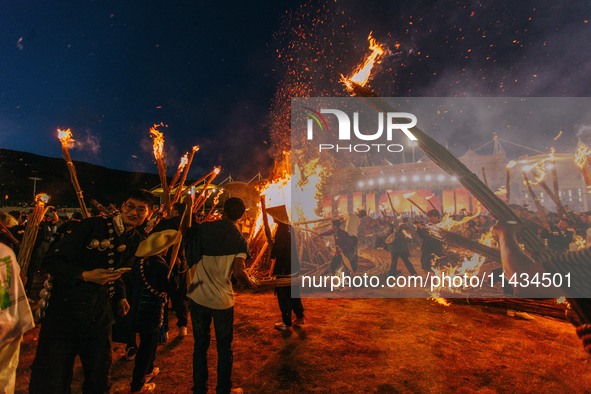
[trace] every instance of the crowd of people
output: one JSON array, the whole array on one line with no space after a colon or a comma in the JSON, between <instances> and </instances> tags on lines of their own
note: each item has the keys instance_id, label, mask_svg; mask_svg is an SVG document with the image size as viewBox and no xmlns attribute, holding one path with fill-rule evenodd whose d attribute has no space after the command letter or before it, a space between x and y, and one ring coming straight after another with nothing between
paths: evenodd
<instances>
[{"instance_id":1,"label":"crowd of people","mask_svg":"<svg viewBox=\"0 0 591 394\"><path fill-rule=\"evenodd\" d=\"M39 307L41 324L35 358L31 366L30 393L63 393L71 391L75 357L80 357L84 374L83 393L106 393L110 391L110 372L112 361L112 341L126 344L126 359L134 362L130 393L146 393L155 391L154 379L160 371L155 361L157 345L167 340L167 307L170 302L176 313L179 337L185 337L190 313L195 344L193 358L193 393L206 393L208 385L207 354L212 323L216 338L218 360L216 391L220 393L243 392L232 387L234 296L232 278L253 289L259 284L245 272L245 261L249 258L248 245L238 225L246 210L242 199L230 198L225 201L221 219L194 223L182 234L183 224L192 213L184 203L175 204L170 215L155 221L148 220L156 211L153 195L145 190L132 190L113 214L102 214L81 220L78 214L61 224L55 210L50 207L40 225L30 274L20 276L16 256L26 223L20 215L2 213L1 257L6 266L2 283L12 284L10 288L1 287L5 303L1 304L3 323L0 330L0 385L13 391L20 344L24 333L34 326L30 305L33 301L25 295L24 282L30 285L41 271L46 278ZM290 224L284 220L275 236L272 256L277 276L297 274L292 271ZM292 313L296 315L293 327L300 327L305 323L301 301L282 286L276 289L282 319L274 328L284 331L292 327ZM175 257L174 247L182 240L179 254Z\"/></svg>"},{"instance_id":2,"label":"crowd of people","mask_svg":"<svg viewBox=\"0 0 591 394\"><path fill-rule=\"evenodd\" d=\"M113 214L101 214L85 219L78 213L62 223L55 209L49 208L40 225L28 272L20 274L16 256L27 222L21 212L1 213L4 232L0 241L0 262L5 266L0 297L1 318L0 331L0 385L13 388L20 343L25 332L34 326L30 305L32 285L40 272L46 275L40 309L41 327L29 387L30 393L53 393L70 392L75 357L80 358L84 372L83 393L109 393L113 340L126 345L125 359L134 362L130 392L147 393L155 390L154 380L160 371L156 365L157 345L168 340L168 304L176 312L179 337L185 338L190 315L195 343L193 358L193 393L206 393L208 385L207 353L210 343L212 322L215 333L218 359L216 388L219 393L242 392L232 386L234 299L232 278L252 289L259 284L244 271L249 254L248 244L238 224L247 209L239 198L227 198L220 218L189 224L190 204L176 203L169 216L150 220L156 211L154 197L146 190L132 190ZM460 225L453 229L471 241L494 233L505 273L553 270L562 265L565 270L574 265L588 267L591 261L591 217L590 213L540 216L524 207L512 206L522 224L496 223L488 214L475 215L462 211L451 218ZM371 217L363 210L345 220L333 220L331 229L319 235L334 237L335 251L330 266L333 275L338 269L354 276L358 269L358 250L363 247L388 249L392 258L388 275L400 275L398 260L402 260L409 274L416 275L418 270L409 259L413 248L420 249L420 269L425 272L446 261L446 245L431 232L443 220L440 212L434 208L425 214ZM272 274L278 278L293 278L299 274L293 231L284 206L268 210L278 226L271 244ZM306 323L298 285L275 288L281 319L274 328L284 332ZM529 226L555 254L538 264L523 252L517 240L521 226ZM586 350L591 353L591 324L581 324L576 330ZM184 247L173 251L182 238ZM554 289L561 296L563 289Z\"/></svg>"}]
</instances>

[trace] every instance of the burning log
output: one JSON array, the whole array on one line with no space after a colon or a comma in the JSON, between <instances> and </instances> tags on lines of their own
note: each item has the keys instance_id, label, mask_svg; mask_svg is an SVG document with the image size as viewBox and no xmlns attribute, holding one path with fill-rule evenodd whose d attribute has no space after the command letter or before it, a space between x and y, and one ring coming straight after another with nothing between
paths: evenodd
<instances>
[{"instance_id":1,"label":"burning log","mask_svg":"<svg viewBox=\"0 0 591 394\"><path fill-rule=\"evenodd\" d=\"M156 161L158 172L162 187L163 191L163 200L164 212L166 213L170 212L171 205L170 198L170 191L168 185L166 174L166 170L164 165L163 158L164 138L163 133L158 130L158 127L162 126L166 126L162 123L158 124L154 124L150 129L150 135L153 139L153 153Z\"/></svg>"},{"instance_id":2,"label":"burning log","mask_svg":"<svg viewBox=\"0 0 591 394\"><path fill-rule=\"evenodd\" d=\"M88 210L84 201L83 194L82 190L79 183L74 165L70 156L68 148L74 141L71 130L70 129L62 130L58 128L57 130L62 149L62 152L68 168L72 184L75 190L76 194L82 213L85 218L89 218L90 214Z\"/></svg>"},{"instance_id":3,"label":"burning log","mask_svg":"<svg viewBox=\"0 0 591 394\"><path fill-rule=\"evenodd\" d=\"M26 283L27 279L26 275L39 229L39 225L43 219L46 212L49 207L45 207L50 198L47 194L38 194L35 198L35 206L32 213L29 214L26 226L17 260L20 266L23 283Z\"/></svg>"}]
</instances>

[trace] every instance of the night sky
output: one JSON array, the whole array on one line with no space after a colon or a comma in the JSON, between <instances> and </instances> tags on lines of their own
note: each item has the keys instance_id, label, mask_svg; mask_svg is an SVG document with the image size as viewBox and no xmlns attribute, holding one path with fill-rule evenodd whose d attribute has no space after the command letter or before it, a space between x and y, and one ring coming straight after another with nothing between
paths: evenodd
<instances>
[{"instance_id":1,"label":"night sky","mask_svg":"<svg viewBox=\"0 0 591 394\"><path fill-rule=\"evenodd\" d=\"M382 96L589 96L591 88L591 6L584 2L529 1L353 1L331 2L259 1L210 2L192 1L1 1L0 33L0 147L56 157L61 154L55 128L71 128L79 144L71 152L73 158L118 169L155 172L148 130L152 124L163 122L171 176L181 155L195 145L200 145L191 174L197 177L218 164L224 168L222 175L248 180L260 171L266 176L272 164L272 155L285 140L288 99L294 96L341 96L347 94L338 82L339 73L348 74L367 55L367 36L371 30L375 38L391 51L379 66L371 86ZM476 130L463 138L453 138L453 133L437 136L458 154L491 140L491 131ZM499 133L502 138L545 150L558 130L540 130L540 136ZM573 151L578 137L588 140L591 127L583 123L564 132L556 148Z\"/></svg>"}]
</instances>

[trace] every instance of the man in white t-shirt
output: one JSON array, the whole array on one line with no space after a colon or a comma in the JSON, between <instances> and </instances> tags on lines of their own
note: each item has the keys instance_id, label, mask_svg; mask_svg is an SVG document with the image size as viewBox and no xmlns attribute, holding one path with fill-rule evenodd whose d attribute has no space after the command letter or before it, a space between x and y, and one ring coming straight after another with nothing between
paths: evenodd
<instances>
[{"instance_id":1,"label":"man in white t-shirt","mask_svg":"<svg viewBox=\"0 0 591 394\"><path fill-rule=\"evenodd\" d=\"M189 299L195 344L193 362L194 393L207 393L208 370L207 365L207 352L210 342L210 327L213 319L218 354L217 393L241 392L240 388L232 390L232 372L233 356L232 352L234 305L234 295L231 280L232 276L251 288L257 284L245 273L244 264L248 254L248 244L236 224L246 211L243 201L238 198L229 198L224 205L223 220L195 225L189 229L185 237L187 263L191 268L189 272L190 283L187 293Z\"/></svg>"},{"instance_id":2,"label":"man in white t-shirt","mask_svg":"<svg viewBox=\"0 0 591 394\"><path fill-rule=\"evenodd\" d=\"M0 242L0 393L13 393L15 389L16 370L18 365L20 345L24 333L34 327L33 318L20 275L20 269L14 253L11 248Z\"/></svg>"}]
</instances>

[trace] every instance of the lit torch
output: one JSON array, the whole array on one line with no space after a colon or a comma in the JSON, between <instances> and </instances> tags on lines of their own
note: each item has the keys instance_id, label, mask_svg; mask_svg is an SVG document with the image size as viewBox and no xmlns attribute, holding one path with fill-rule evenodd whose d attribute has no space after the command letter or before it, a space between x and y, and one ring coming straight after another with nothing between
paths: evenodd
<instances>
[{"instance_id":1,"label":"lit torch","mask_svg":"<svg viewBox=\"0 0 591 394\"><path fill-rule=\"evenodd\" d=\"M43 219L46 212L49 207L46 206L50 198L50 196L44 193L36 194L34 210L28 215L27 222L17 260L20 266L22 279L26 285L27 277L26 275L38 233L40 223Z\"/></svg>"},{"instance_id":2,"label":"lit torch","mask_svg":"<svg viewBox=\"0 0 591 394\"><path fill-rule=\"evenodd\" d=\"M435 195L434 192L432 195L425 197L425 200L427 200L431 207L435 210L437 210L437 209L434 205L431 200Z\"/></svg>"},{"instance_id":3,"label":"lit torch","mask_svg":"<svg viewBox=\"0 0 591 394\"><path fill-rule=\"evenodd\" d=\"M552 199L555 204L557 208L557 212L562 216L566 216L567 214L566 210L562 204L557 194L548 186L546 182L547 174L547 164L551 159L550 155L549 158L543 159L536 163L534 167L528 167L524 168L525 171L530 170L533 172L535 178L536 184L540 186L548 195Z\"/></svg>"},{"instance_id":4,"label":"lit torch","mask_svg":"<svg viewBox=\"0 0 591 394\"><path fill-rule=\"evenodd\" d=\"M365 86L369 80L374 65L380 56L382 56L385 52L382 46L373 38L371 32L368 37L369 44L369 48L372 52L366 59L364 63L357 69L351 77L347 78L341 75L341 82L344 83L348 90L352 91L354 87L353 83L357 84L361 86Z\"/></svg>"},{"instance_id":5,"label":"lit torch","mask_svg":"<svg viewBox=\"0 0 591 394\"><path fill-rule=\"evenodd\" d=\"M188 175L193 159L195 154L200 148L197 144L195 147L194 145L190 154L181 179L178 185L177 190L177 191L172 202L172 204L173 204L179 201L183 190L184 184Z\"/></svg>"},{"instance_id":6,"label":"lit torch","mask_svg":"<svg viewBox=\"0 0 591 394\"><path fill-rule=\"evenodd\" d=\"M591 149L585 144L579 141L577 148L574 161L581 173L583 177L588 190L591 191L591 170L589 162L591 158Z\"/></svg>"},{"instance_id":7,"label":"lit torch","mask_svg":"<svg viewBox=\"0 0 591 394\"><path fill-rule=\"evenodd\" d=\"M150 135L153 140L153 151L156 162L161 183L163 191L163 197L164 211L169 213L171 204L170 203L170 193L169 189L166 175L166 171L163 160L164 150L164 138L163 133L158 130L159 126L167 127L162 123L158 124L154 124L150 129Z\"/></svg>"},{"instance_id":8,"label":"lit torch","mask_svg":"<svg viewBox=\"0 0 591 394\"><path fill-rule=\"evenodd\" d=\"M79 183L74 165L70 156L68 148L72 146L75 140L73 139L71 129L66 129L64 130L57 128L58 138L60 141L64 158L66 162L69 172L72 184L75 190L76 194L83 216L86 218L90 217L90 214L88 210L84 201L83 194L82 190Z\"/></svg>"},{"instance_id":9,"label":"lit torch","mask_svg":"<svg viewBox=\"0 0 591 394\"><path fill-rule=\"evenodd\" d=\"M409 193L403 194L404 199L405 198L421 212L426 215L427 214L425 210L419 206L416 202L411 199L410 197L417 193L413 192L411 193Z\"/></svg>"},{"instance_id":10,"label":"lit torch","mask_svg":"<svg viewBox=\"0 0 591 394\"><path fill-rule=\"evenodd\" d=\"M187 152L181 157L179 165L175 174L170 184L170 190L174 190L176 183L179 179L182 172L188 162L188 152Z\"/></svg>"},{"instance_id":11,"label":"lit torch","mask_svg":"<svg viewBox=\"0 0 591 394\"><path fill-rule=\"evenodd\" d=\"M206 201L209 196L206 192L208 187L221 171L221 166L217 166L205 177L208 177L199 195L196 199L194 204L193 211L195 213L204 205Z\"/></svg>"}]
</instances>

